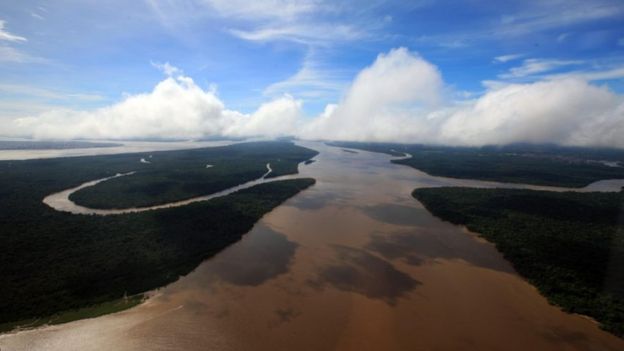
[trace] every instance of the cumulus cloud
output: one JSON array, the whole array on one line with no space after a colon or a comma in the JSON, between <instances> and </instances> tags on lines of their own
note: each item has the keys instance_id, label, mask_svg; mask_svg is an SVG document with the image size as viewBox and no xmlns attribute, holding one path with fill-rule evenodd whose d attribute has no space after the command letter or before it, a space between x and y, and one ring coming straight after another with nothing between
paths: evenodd
<instances>
[{"instance_id":1,"label":"cumulus cloud","mask_svg":"<svg viewBox=\"0 0 624 351\"><path fill-rule=\"evenodd\" d=\"M437 131L439 142L464 145L503 144L513 142L551 142L570 145L595 145L624 147L624 141L621 137L624 133L624 102L621 97L603 87L596 86L580 79L568 78L559 80L545 81L528 84L513 84L488 92L468 106L464 106L446 116Z\"/></svg>"},{"instance_id":2,"label":"cumulus cloud","mask_svg":"<svg viewBox=\"0 0 624 351\"><path fill-rule=\"evenodd\" d=\"M284 96L261 105L254 113L248 116L238 114L239 118L236 123L226 130L226 135L239 136L260 136L273 137L291 135L295 133L299 126L302 118L302 101L294 99L291 95L284 95Z\"/></svg>"},{"instance_id":3,"label":"cumulus cloud","mask_svg":"<svg viewBox=\"0 0 624 351\"><path fill-rule=\"evenodd\" d=\"M412 125L420 120L419 116L435 107L441 102L443 93L443 81L436 67L404 48L400 48L378 56L373 64L359 73L343 99L338 105L328 107L323 114L304 127L300 134L304 137L349 140L386 140L398 137L405 139L415 132L405 129L405 123Z\"/></svg>"},{"instance_id":4,"label":"cumulus cloud","mask_svg":"<svg viewBox=\"0 0 624 351\"><path fill-rule=\"evenodd\" d=\"M172 65L168 62L162 63L163 64L156 62L151 62L151 65L155 68L156 68L162 72L167 76L171 77L172 76L178 76L183 75L183 72L178 68Z\"/></svg>"},{"instance_id":5,"label":"cumulus cloud","mask_svg":"<svg viewBox=\"0 0 624 351\"><path fill-rule=\"evenodd\" d=\"M150 92L131 96L114 105L90 111L55 110L34 116L16 119L3 126L2 134L58 139L85 138L198 138L208 136L275 136L292 135L307 139L428 143L459 145L503 144L517 142L554 143L573 145L624 147L624 97L605 86L597 85L580 75L554 77L531 83L490 84L479 97L457 101L451 87L445 84L438 68L415 53L402 47L379 55L373 63L358 74L338 103L328 105L320 115L309 119L302 115L302 101L290 95L283 95L262 105L254 112L246 114L228 109L212 89L204 90L168 63L159 66L168 76Z\"/></svg>"},{"instance_id":6,"label":"cumulus cloud","mask_svg":"<svg viewBox=\"0 0 624 351\"><path fill-rule=\"evenodd\" d=\"M279 136L294 129L294 124L299 118L301 103L288 95L264 104L253 114L245 114L227 109L213 91L201 89L190 77L179 75L175 77L170 76L158 83L152 92L130 96L117 104L91 111L53 110L37 116L16 119L10 122L3 134L29 136L40 139L106 138L113 139L156 138L198 138L208 136L254 136L258 135ZM164 65L166 71L179 72L168 65Z\"/></svg>"},{"instance_id":7,"label":"cumulus cloud","mask_svg":"<svg viewBox=\"0 0 624 351\"><path fill-rule=\"evenodd\" d=\"M323 113L306 126L301 135L309 138L363 141L388 141L461 145L503 144L516 142L555 143L570 145L580 145L624 147L624 98L605 87L595 85L579 77L567 77L525 84L502 84L490 85L487 91L477 99L457 102L445 100L444 84L437 68L417 55L403 48L379 56L374 64L360 73L341 103L329 106Z\"/></svg>"}]
</instances>

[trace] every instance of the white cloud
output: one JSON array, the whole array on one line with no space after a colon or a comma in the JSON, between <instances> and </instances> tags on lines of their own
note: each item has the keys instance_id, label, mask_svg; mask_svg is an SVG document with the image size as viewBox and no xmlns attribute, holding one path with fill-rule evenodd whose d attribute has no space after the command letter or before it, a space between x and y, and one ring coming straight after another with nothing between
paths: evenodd
<instances>
[{"instance_id":1,"label":"white cloud","mask_svg":"<svg viewBox=\"0 0 624 351\"><path fill-rule=\"evenodd\" d=\"M554 28L558 28L575 25L581 23L620 16L624 11L624 6L620 3L609 1L573 1L544 1L530 2L531 6L527 10L516 13L513 15L503 16L500 21L500 25L497 28L495 34L502 36L514 36L537 32Z\"/></svg>"},{"instance_id":2,"label":"white cloud","mask_svg":"<svg viewBox=\"0 0 624 351\"><path fill-rule=\"evenodd\" d=\"M509 72L499 75L499 78L506 79L520 78L551 71L561 67L573 65L579 65L584 63L583 61L575 60L565 60L543 59L537 59L534 58L530 59L525 59L521 66L514 67L509 70Z\"/></svg>"},{"instance_id":3,"label":"white cloud","mask_svg":"<svg viewBox=\"0 0 624 351\"><path fill-rule=\"evenodd\" d=\"M151 62L151 65L159 70L169 77L183 75L183 71L167 62L163 64L155 62Z\"/></svg>"},{"instance_id":4,"label":"white cloud","mask_svg":"<svg viewBox=\"0 0 624 351\"><path fill-rule=\"evenodd\" d=\"M624 132L624 99L606 88L592 85L582 79L568 79L545 81L527 84L513 84L488 92L468 106L460 108L445 117L438 130L433 131L437 138L436 142L466 145L501 144L515 142L550 142L574 145L595 145L624 147L624 140L620 137Z\"/></svg>"},{"instance_id":5,"label":"white cloud","mask_svg":"<svg viewBox=\"0 0 624 351\"><path fill-rule=\"evenodd\" d=\"M423 45L427 45L434 46L446 49L458 49L465 48L471 45L471 44L478 35L473 33L468 34L464 33L462 34L456 33L450 34L422 35L412 38L413 42L419 46Z\"/></svg>"},{"instance_id":6,"label":"white cloud","mask_svg":"<svg viewBox=\"0 0 624 351\"><path fill-rule=\"evenodd\" d=\"M99 94L85 93L71 93L37 87L32 85L18 84L0 83L0 92L6 96L11 95L31 97L59 100L76 99L92 101L102 100L105 98Z\"/></svg>"},{"instance_id":7,"label":"white cloud","mask_svg":"<svg viewBox=\"0 0 624 351\"><path fill-rule=\"evenodd\" d=\"M351 140L390 140L397 138L405 139L414 132L405 125L413 126L413 118L418 111L425 111L436 107L442 99L443 82L436 67L404 48L400 48L378 56L373 64L359 73L343 99L338 105L329 107L322 115L303 128L301 135L308 138Z\"/></svg>"},{"instance_id":8,"label":"white cloud","mask_svg":"<svg viewBox=\"0 0 624 351\"><path fill-rule=\"evenodd\" d=\"M498 56L494 58L494 62L504 63L515 60L525 55L523 54L507 54L509 55L504 55Z\"/></svg>"},{"instance_id":9,"label":"white cloud","mask_svg":"<svg viewBox=\"0 0 624 351\"><path fill-rule=\"evenodd\" d=\"M325 8L329 5L317 0L298 1L296 0L259 0L255 1L239 0L205 0L204 2L208 4L223 16L255 20L266 19L271 19L292 20L302 15L316 11Z\"/></svg>"},{"instance_id":10,"label":"white cloud","mask_svg":"<svg viewBox=\"0 0 624 351\"><path fill-rule=\"evenodd\" d=\"M444 83L437 67L403 47L378 56L375 62L357 75L339 103L327 105L325 111L315 118L307 119L302 116L302 101L286 94L262 105L254 113L246 114L227 109L213 91L202 89L184 75L169 76L148 93L130 96L111 106L90 111L54 110L2 124L0 134L44 138L196 138L206 136L270 136L293 135L309 139L405 142L462 145L504 144L515 142L549 142L570 145L624 147L624 97L581 76L555 77L531 83L490 82L485 84L486 92L473 100L453 101L456 97Z\"/></svg>"},{"instance_id":11,"label":"white cloud","mask_svg":"<svg viewBox=\"0 0 624 351\"><path fill-rule=\"evenodd\" d=\"M436 67L403 48L378 57L374 64L360 73L342 102L337 105L329 105L326 111L306 126L301 135L308 138L368 141L385 141L466 145L503 144L517 142L548 142L571 145L596 145L624 148L624 98L605 87L593 85L583 79L570 77L523 84L500 83L486 85L487 91L479 98L458 103L447 101L442 103L444 87Z\"/></svg>"},{"instance_id":12,"label":"white cloud","mask_svg":"<svg viewBox=\"0 0 624 351\"><path fill-rule=\"evenodd\" d=\"M262 27L249 30L231 29L230 33L239 38L249 41L263 42L280 40L296 42L305 44L324 45L329 42L346 41L360 39L368 35L353 26L344 24L322 24L318 23L313 25L299 24L272 24Z\"/></svg>"},{"instance_id":13,"label":"white cloud","mask_svg":"<svg viewBox=\"0 0 624 351\"><path fill-rule=\"evenodd\" d=\"M47 103L49 102L44 102L22 99L8 99L0 99L0 135L8 135L14 132L12 125L15 117L29 115L39 115L56 108L58 108L58 105ZM27 131L22 134L28 137L32 135L32 131Z\"/></svg>"},{"instance_id":14,"label":"white cloud","mask_svg":"<svg viewBox=\"0 0 624 351\"><path fill-rule=\"evenodd\" d=\"M237 136L259 136L274 137L287 135L291 135L297 130L302 118L302 101L294 99L291 95L284 95L284 96L261 105L255 112L248 116L241 115L237 121L230 128L226 129L226 135Z\"/></svg>"},{"instance_id":15,"label":"white cloud","mask_svg":"<svg viewBox=\"0 0 624 351\"><path fill-rule=\"evenodd\" d=\"M595 81L612 80L624 78L624 66L615 67L601 70L596 70L574 71L558 74L550 75L545 78L549 79L574 78L590 81Z\"/></svg>"},{"instance_id":16,"label":"white cloud","mask_svg":"<svg viewBox=\"0 0 624 351\"><path fill-rule=\"evenodd\" d=\"M278 41L287 41L311 45L328 45L329 42L358 39L363 37L371 28L370 23L366 31L360 30L358 26L348 21L323 20L323 15L337 12L343 5L339 5L323 0L309 0L305 1L287 0L261 0L257 1L233 0L190 0L182 2L174 2L163 0L147 0L148 4L157 15L164 26L175 32L181 28L188 27L193 21L215 19L213 18L227 19L229 23L224 29L234 36L244 40L257 42Z\"/></svg>"},{"instance_id":17,"label":"white cloud","mask_svg":"<svg viewBox=\"0 0 624 351\"><path fill-rule=\"evenodd\" d=\"M561 43L567 40L567 38L572 34L568 32L564 33L563 33L557 36L557 42Z\"/></svg>"},{"instance_id":18,"label":"white cloud","mask_svg":"<svg viewBox=\"0 0 624 351\"><path fill-rule=\"evenodd\" d=\"M59 109L46 112L36 116L17 118L4 125L0 134L6 135L29 136L41 139L105 138L116 139L149 138L194 138L217 135L228 136L249 136L260 135L279 136L293 131L295 122L299 119L301 102L286 96L262 105L256 112L248 115L226 109L224 105L213 92L204 90L195 84L192 79L181 75L176 77L168 77L162 81L149 93L133 95L114 105L90 111L82 111Z\"/></svg>"},{"instance_id":19,"label":"white cloud","mask_svg":"<svg viewBox=\"0 0 624 351\"><path fill-rule=\"evenodd\" d=\"M0 20L0 40L16 42L17 41L26 41L27 39L21 36L15 35L5 30L5 22L4 20Z\"/></svg>"},{"instance_id":20,"label":"white cloud","mask_svg":"<svg viewBox=\"0 0 624 351\"><path fill-rule=\"evenodd\" d=\"M284 80L272 84L264 89L263 95L271 97L272 96L287 94L292 94L309 101L322 99L329 101L336 99L349 82L344 72L330 68L325 65L318 59L312 50L306 56L301 67L296 73Z\"/></svg>"},{"instance_id":21,"label":"white cloud","mask_svg":"<svg viewBox=\"0 0 624 351\"><path fill-rule=\"evenodd\" d=\"M0 44L0 63L38 63L47 62L44 59L32 56L24 52L6 44ZM0 42L24 42L28 40L24 37L13 34L9 32L5 29L5 21L0 19Z\"/></svg>"},{"instance_id":22,"label":"white cloud","mask_svg":"<svg viewBox=\"0 0 624 351\"><path fill-rule=\"evenodd\" d=\"M616 20L624 15L624 3L620 0L594 0L590 1L576 0L557 0L555 1L524 1L521 6L513 7L513 14L496 17L484 17L475 23L473 28L462 28L457 31L439 32L412 38L415 44L448 48L458 48L468 46L483 46L496 41L505 46L509 46L510 41L525 40L535 40L536 33L545 33L550 36L554 32L564 33L555 38L560 42L567 41L577 25L605 20Z\"/></svg>"},{"instance_id":23,"label":"white cloud","mask_svg":"<svg viewBox=\"0 0 624 351\"><path fill-rule=\"evenodd\" d=\"M195 29L197 24L210 22L219 23L220 29L236 38L253 42L287 42L305 45L309 47L330 47L344 42L365 39L384 39L383 29L392 23L392 17L380 13L388 5L386 0L379 0L359 2L339 2L324 0L260 0L256 1L236 0L189 0L181 1L159 0L146 0L147 4L165 28L181 40L192 42L197 36ZM421 6L430 0L424 0L405 4L394 4L406 10Z\"/></svg>"},{"instance_id":24,"label":"white cloud","mask_svg":"<svg viewBox=\"0 0 624 351\"><path fill-rule=\"evenodd\" d=\"M45 20L45 18L41 15L38 14L34 12L31 12L31 16L34 18L41 20Z\"/></svg>"}]
</instances>

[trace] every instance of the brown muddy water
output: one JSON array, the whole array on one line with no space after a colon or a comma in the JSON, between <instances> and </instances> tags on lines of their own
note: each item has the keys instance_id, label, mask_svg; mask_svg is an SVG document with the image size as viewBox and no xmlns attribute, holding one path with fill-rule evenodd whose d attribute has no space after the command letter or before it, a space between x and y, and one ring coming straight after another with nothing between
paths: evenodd
<instances>
[{"instance_id":1,"label":"brown muddy water","mask_svg":"<svg viewBox=\"0 0 624 351\"><path fill-rule=\"evenodd\" d=\"M321 152L314 163L300 166L301 176L316 177L317 183L263 217L244 238L202 264L193 272L170 285L154 291L146 302L130 310L107 316L0 336L1 351L24 350L624 350L624 341L600 330L594 322L582 316L567 314L552 306L529 284L519 277L492 245L459 227L434 218L410 194L413 188L448 185L494 186L498 183L470 181L432 177L408 167L389 163L390 156L360 151L353 153L315 143L301 143ZM604 191L621 184L603 182L595 186Z\"/></svg>"}]
</instances>

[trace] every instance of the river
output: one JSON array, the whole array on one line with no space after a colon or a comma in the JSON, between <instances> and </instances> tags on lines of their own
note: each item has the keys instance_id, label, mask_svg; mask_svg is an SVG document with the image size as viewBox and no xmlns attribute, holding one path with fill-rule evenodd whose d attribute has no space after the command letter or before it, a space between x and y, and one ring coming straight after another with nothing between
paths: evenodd
<instances>
[{"instance_id":1,"label":"river","mask_svg":"<svg viewBox=\"0 0 624 351\"><path fill-rule=\"evenodd\" d=\"M126 311L92 319L1 335L0 347L3 351L22 350L624 350L624 341L601 330L588 318L563 312L546 301L535 288L519 277L494 246L462 228L442 221L429 214L410 194L414 188L447 185L494 186L498 183L433 177L408 167L390 163L391 156L361 151L353 153L318 143L300 143L320 151L314 163L300 166L300 176L317 178L317 183L264 216L243 238L174 283L152 292L145 303ZM601 182L582 190L614 190L624 182Z\"/></svg>"},{"instance_id":2,"label":"river","mask_svg":"<svg viewBox=\"0 0 624 351\"><path fill-rule=\"evenodd\" d=\"M117 146L77 148L59 149L36 149L0 150L0 160L14 160L41 159L63 157L91 156L98 155L105 155L126 153L158 151L174 150L231 145L241 141L229 140L205 141L171 141L167 142L159 141L120 141L120 142L101 140L84 140L91 142L121 144ZM0 141L31 141L27 139L4 138L0 137ZM136 162L142 162L140 158Z\"/></svg>"}]
</instances>

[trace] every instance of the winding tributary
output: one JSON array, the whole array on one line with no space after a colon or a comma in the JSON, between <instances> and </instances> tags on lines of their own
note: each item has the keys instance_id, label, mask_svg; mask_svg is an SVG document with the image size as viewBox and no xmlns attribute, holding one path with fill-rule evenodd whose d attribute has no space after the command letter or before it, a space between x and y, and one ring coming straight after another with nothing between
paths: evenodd
<instances>
[{"instance_id":1,"label":"winding tributary","mask_svg":"<svg viewBox=\"0 0 624 351\"><path fill-rule=\"evenodd\" d=\"M243 183L238 185L212 194L200 196L184 200L157 205L144 207L135 207L120 209L99 209L82 206L77 204L70 199L70 195L77 191L100 183L108 180L120 177L133 175L136 172L129 172L87 182L76 187L64 190L50 195L44 198L43 202L47 205L58 211L67 212L74 214L81 214L110 215L141 212L145 211L176 207L184 206L195 202L206 201L216 198L226 196L237 191L252 187L267 182L294 178L292 175L270 178L266 178L272 171L270 164L266 163L267 172L257 179Z\"/></svg>"}]
</instances>

